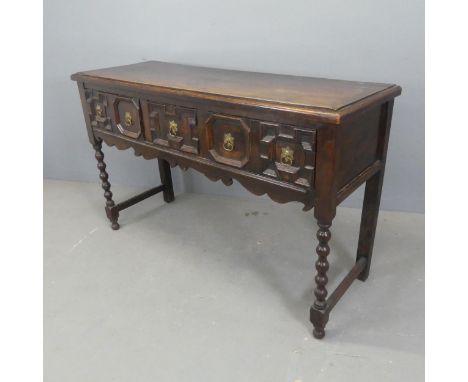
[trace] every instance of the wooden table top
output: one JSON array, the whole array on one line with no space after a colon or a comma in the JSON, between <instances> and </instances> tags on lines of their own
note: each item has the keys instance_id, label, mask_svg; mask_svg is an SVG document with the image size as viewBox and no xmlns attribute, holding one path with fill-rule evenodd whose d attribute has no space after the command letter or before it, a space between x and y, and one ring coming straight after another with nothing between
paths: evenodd
<instances>
[{"instance_id":1,"label":"wooden table top","mask_svg":"<svg viewBox=\"0 0 468 382\"><path fill-rule=\"evenodd\" d=\"M309 110L318 110L335 112L356 104L365 100L366 106L373 101L377 102L386 97L395 97L401 93L401 87L389 84L362 82L262 73L201 67L153 61L148 61L135 64L82 72L73 75L72 79L76 80L111 83L124 83L132 87L151 88L164 92L181 92L185 95L198 96L208 95L222 101L234 99L242 100L247 104L251 103L255 105L268 107L278 105Z\"/></svg>"}]
</instances>

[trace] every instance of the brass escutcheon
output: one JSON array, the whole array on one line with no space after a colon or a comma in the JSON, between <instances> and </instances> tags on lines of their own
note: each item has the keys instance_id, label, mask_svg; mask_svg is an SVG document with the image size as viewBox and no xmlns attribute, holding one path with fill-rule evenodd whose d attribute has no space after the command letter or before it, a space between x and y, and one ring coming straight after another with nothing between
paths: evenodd
<instances>
[{"instance_id":1,"label":"brass escutcheon","mask_svg":"<svg viewBox=\"0 0 468 382\"><path fill-rule=\"evenodd\" d=\"M234 147L234 137L229 133L225 133L227 134L224 134L223 148L227 151L233 151Z\"/></svg>"},{"instance_id":2,"label":"brass escutcheon","mask_svg":"<svg viewBox=\"0 0 468 382\"><path fill-rule=\"evenodd\" d=\"M102 108L100 104L96 104L95 106L95 110L96 116L100 117L102 116L102 112L103 112Z\"/></svg>"},{"instance_id":3,"label":"brass escutcheon","mask_svg":"<svg viewBox=\"0 0 468 382\"><path fill-rule=\"evenodd\" d=\"M173 120L172 119L169 123L169 133L170 135L175 137L176 136L178 131L178 127L177 123Z\"/></svg>"},{"instance_id":4,"label":"brass escutcheon","mask_svg":"<svg viewBox=\"0 0 468 382\"><path fill-rule=\"evenodd\" d=\"M291 166L293 164L294 152L294 151L287 146L288 147L282 147L281 149L281 153L280 160L282 164L289 165Z\"/></svg>"},{"instance_id":5,"label":"brass escutcheon","mask_svg":"<svg viewBox=\"0 0 468 382\"><path fill-rule=\"evenodd\" d=\"M124 117L125 121L125 125L128 127L132 125L133 125L133 119L131 113L127 111L126 113L125 111Z\"/></svg>"}]
</instances>

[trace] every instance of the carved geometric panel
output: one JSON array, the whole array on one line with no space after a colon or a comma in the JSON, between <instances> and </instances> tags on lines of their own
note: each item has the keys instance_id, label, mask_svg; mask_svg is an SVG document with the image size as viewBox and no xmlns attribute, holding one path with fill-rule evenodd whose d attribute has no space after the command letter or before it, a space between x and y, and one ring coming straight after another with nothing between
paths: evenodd
<instances>
[{"instance_id":1,"label":"carved geometric panel","mask_svg":"<svg viewBox=\"0 0 468 382\"><path fill-rule=\"evenodd\" d=\"M116 96L118 97L112 97L113 111L113 117L116 125L120 133L134 139L138 139L142 133L142 129L140 117L140 106L137 98L131 98Z\"/></svg>"},{"instance_id":2,"label":"carved geometric panel","mask_svg":"<svg viewBox=\"0 0 468 382\"><path fill-rule=\"evenodd\" d=\"M89 89L85 91L86 102L89 104L90 110L89 116L92 128L100 128L108 130L112 130L110 118L108 112L108 100L105 94L97 92L97 91Z\"/></svg>"},{"instance_id":3,"label":"carved geometric panel","mask_svg":"<svg viewBox=\"0 0 468 382\"><path fill-rule=\"evenodd\" d=\"M247 121L242 118L232 116L217 114L211 114L205 122L206 136L207 140L206 145L208 148L208 152L212 159L218 162L239 168L243 167L249 162L250 156L250 138L251 140L250 128L247 123Z\"/></svg>"},{"instance_id":4,"label":"carved geometric panel","mask_svg":"<svg viewBox=\"0 0 468 382\"><path fill-rule=\"evenodd\" d=\"M260 122L260 135L261 137L259 149L262 163L262 170L264 175L299 185L305 187L310 188L314 182L316 130L304 129L294 126L270 123L266 122Z\"/></svg>"},{"instance_id":5,"label":"carved geometric panel","mask_svg":"<svg viewBox=\"0 0 468 382\"><path fill-rule=\"evenodd\" d=\"M198 135L196 119L196 111L192 109L180 107L172 105L168 105L149 103L148 106L150 126L151 138L152 142L160 145L195 154L199 153Z\"/></svg>"}]
</instances>

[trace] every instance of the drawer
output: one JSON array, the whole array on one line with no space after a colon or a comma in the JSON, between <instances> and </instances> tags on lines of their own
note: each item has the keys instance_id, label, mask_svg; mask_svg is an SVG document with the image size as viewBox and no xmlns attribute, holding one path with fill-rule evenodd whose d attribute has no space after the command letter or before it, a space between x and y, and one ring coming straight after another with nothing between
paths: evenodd
<instances>
[{"instance_id":1,"label":"drawer","mask_svg":"<svg viewBox=\"0 0 468 382\"><path fill-rule=\"evenodd\" d=\"M315 129L238 117L230 115L212 113L208 116L203 125L203 130L200 138L204 139L202 147L206 147L206 155L214 161L248 171L263 176L295 184L307 188L313 187L314 183L316 143L316 133Z\"/></svg>"},{"instance_id":2,"label":"drawer","mask_svg":"<svg viewBox=\"0 0 468 382\"><path fill-rule=\"evenodd\" d=\"M89 117L90 123L92 128L99 128L108 130L112 131L109 109L109 105L108 100L106 94L89 89L85 90L86 101L89 106Z\"/></svg>"},{"instance_id":3,"label":"drawer","mask_svg":"<svg viewBox=\"0 0 468 382\"><path fill-rule=\"evenodd\" d=\"M259 146L259 154L261 161L261 174L266 176L284 181L308 188L313 187L314 183L316 148L316 130L309 128L303 128L296 126L257 121L255 125L258 128L260 137Z\"/></svg>"},{"instance_id":4,"label":"drawer","mask_svg":"<svg viewBox=\"0 0 468 382\"><path fill-rule=\"evenodd\" d=\"M251 130L249 126L249 121L238 117L219 114L211 114L205 122L206 140L206 145L209 155L214 161L239 168L243 168L248 164L251 156Z\"/></svg>"},{"instance_id":5,"label":"drawer","mask_svg":"<svg viewBox=\"0 0 468 382\"><path fill-rule=\"evenodd\" d=\"M145 133L146 140L158 145L164 146L190 153L199 154L198 133L196 119L196 111L192 109L171 105L167 105L150 102L146 103L149 123Z\"/></svg>"},{"instance_id":6,"label":"drawer","mask_svg":"<svg viewBox=\"0 0 468 382\"><path fill-rule=\"evenodd\" d=\"M121 96L101 92L94 90L87 90L87 101L90 107L90 119L92 127L104 129L118 133L137 140L142 134L143 129L140 114L140 104L138 98Z\"/></svg>"},{"instance_id":7,"label":"drawer","mask_svg":"<svg viewBox=\"0 0 468 382\"><path fill-rule=\"evenodd\" d=\"M118 96L110 96L112 104L112 115L115 125L121 134L137 140L142 133L142 125L140 115L140 109L139 100L136 98L129 98Z\"/></svg>"}]
</instances>

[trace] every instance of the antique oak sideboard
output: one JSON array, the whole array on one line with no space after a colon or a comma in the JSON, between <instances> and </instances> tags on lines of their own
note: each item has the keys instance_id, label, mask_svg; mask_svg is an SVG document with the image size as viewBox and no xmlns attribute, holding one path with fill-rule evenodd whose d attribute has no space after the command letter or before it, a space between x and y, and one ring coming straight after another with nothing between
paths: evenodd
<instances>
[{"instance_id":1,"label":"antique oak sideboard","mask_svg":"<svg viewBox=\"0 0 468 382\"><path fill-rule=\"evenodd\" d=\"M296 201L302 203L304 211L312 209L318 222L315 300L310 309L310 319L314 327L313 333L316 338L323 338L330 312L356 278L363 281L368 277L377 223L394 99L402 91L398 85L358 82L214 69L151 61L130 65L76 73L71 78L77 82L85 118L89 140L94 148L106 201L105 211L113 229L119 229L118 218L121 211L159 192L167 203L174 201L174 195L170 167L193 168L213 180L220 180L228 186L235 180L248 190L257 195L267 194L272 200L281 203ZM337 206L363 183L366 183L356 260L355 266L328 297L327 279L330 230ZM132 148L136 155L158 160L161 185L119 203L114 203L102 150L102 142L120 149Z\"/></svg>"}]
</instances>

